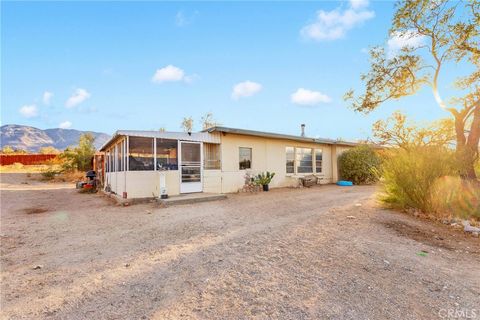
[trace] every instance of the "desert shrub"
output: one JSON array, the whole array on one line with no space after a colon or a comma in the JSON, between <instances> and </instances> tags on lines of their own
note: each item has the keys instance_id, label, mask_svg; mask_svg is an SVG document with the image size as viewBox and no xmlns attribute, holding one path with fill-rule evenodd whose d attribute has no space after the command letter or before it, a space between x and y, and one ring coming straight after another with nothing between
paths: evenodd
<instances>
[{"instance_id":1,"label":"desert shrub","mask_svg":"<svg viewBox=\"0 0 480 320\"><path fill-rule=\"evenodd\" d=\"M475 219L480 221L480 186L478 182L474 181L464 180L458 177L444 177L437 179L432 189L431 200L433 212L437 215L442 216L450 216L466 219Z\"/></svg>"},{"instance_id":2,"label":"desert shrub","mask_svg":"<svg viewBox=\"0 0 480 320\"><path fill-rule=\"evenodd\" d=\"M95 153L94 141L95 139L93 135L89 133L87 133L80 136L79 142L77 147L70 147L65 149L59 156L59 157L62 162L62 168L66 171L70 171L77 170L84 171L92 169L92 159Z\"/></svg>"},{"instance_id":3,"label":"desert shrub","mask_svg":"<svg viewBox=\"0 0 480 320\"><path fill-rule=\"evenodd\" d=\"M362 145L343 152L339 157L339 174L342 179L351 181L355 184L368 184L375 183L379 178L379 171L381 163L381 159L372 147L366 145Z\"/></svg>"},{"instance_id":4,"label":"desert shrub","mask_svg":"<svg viewBox=\"0 0 480 320\"><path fill-rule=\"evenodd\" d=\"M16 170L20 170L24 168L24 165L21 163L16 162L11 165L12 167L12 169Z\"/></svg>"},{"instance_id":5,"label":"desert shrub","mask_svg":"<svg viewBox=\"0 0 480 320\"><path fill-rule=\"evenodd\" d=\"M425 212L431 212L435 209L432 200L432 196L433 186L439 178L446 176L455 175L455 159L452 151L443 147L418 147L409 149L400 149L389 150L386 154L382 166L382 178L385 194L380 198L386 203L399 208L415 208Z\"/></svg>"},{"instance_id":6,"label":"desert shrub","mask_svg":"<svg viewBox=\"0 0 480 320\"><path fill-rule=\"evenodd\" d=\"M59 169L54 167L55 166L50 166L45 169L45 170L41 172L42 178L44 180L53 180L57 175L61 174L62 170Z\"/></svg>"}]
</instances>

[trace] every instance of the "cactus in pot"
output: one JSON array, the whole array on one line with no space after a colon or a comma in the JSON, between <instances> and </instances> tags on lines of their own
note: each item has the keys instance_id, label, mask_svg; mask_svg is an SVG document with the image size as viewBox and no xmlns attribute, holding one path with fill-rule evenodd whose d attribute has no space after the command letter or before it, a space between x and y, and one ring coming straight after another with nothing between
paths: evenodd
<instances>
[{"instance_id":1,"label":"cactus in pot","mask_svg":"<svg viewBox=\"0 0 480 320\"><path fill-rule=\"evenodd\" d=\"M269 191L269 185L276 173L267 171L268 172L261 173L255 176L255 183L259 185L262 185L263 189L263 191Z\"/></svg>"}]
</instances>

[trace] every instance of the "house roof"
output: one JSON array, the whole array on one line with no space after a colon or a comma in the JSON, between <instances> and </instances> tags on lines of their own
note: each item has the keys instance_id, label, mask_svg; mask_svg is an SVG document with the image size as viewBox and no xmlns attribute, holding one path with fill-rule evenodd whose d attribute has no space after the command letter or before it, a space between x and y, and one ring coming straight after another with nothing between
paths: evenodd
<instances>
[{"instance_id":1,"label":"house roof","mask_svg":"<svg viewBox=\"0 0 480 320\"><path fill-rule=\"evenodd\" d=\"M283 139L304 142L335 145L354 146L358 145L360 143L337 140L321 138L316 138L301 136L283 134L267 132L242 129L219 126L215 126L200 132L189 133L181 132L168 132L154 131L132 130L120 130L116 131L112 138L105 143L100 149L100 151L104 151L109 146L120 136L131 136L168 139L214 143L221 143L219 135L211 134L216 132L221 133L227 133L252 136L276 139Z\"/></svg>"},{"instance_id":2,"label":"house roof","mask_svg":"<svg viewBox=\"0 0 480 320\"><path fill-rule=\"evenodd\" d=\"M141 137L156 138L178 140L213 143L220 143L220 139L217 135L213 135L207 132L196 132L192 133L180 132L170 132L154 131L132 130L117 130L114 134L105 144L101 146L99 150L103 151L115 141L118 137L123 136L130 136Z\"/></svg>"},{"instance_id":3,"label":"house roof","mask_svg":"<svg viewBox=\"0 0 480 320\"><path fill-rule=\"evenodd\" d=\"M234 128L219 126L215 126L203 131L211 133L215 132L228 133L244 135L261 137L277 139L284 139L305 142L323 144L354 146L358 145L360 143L354 142L350 142L338 140L329 139L321 138L316 138L301 136L283 134L268 132L250 130Z\"/></svg>"}]
</instances>

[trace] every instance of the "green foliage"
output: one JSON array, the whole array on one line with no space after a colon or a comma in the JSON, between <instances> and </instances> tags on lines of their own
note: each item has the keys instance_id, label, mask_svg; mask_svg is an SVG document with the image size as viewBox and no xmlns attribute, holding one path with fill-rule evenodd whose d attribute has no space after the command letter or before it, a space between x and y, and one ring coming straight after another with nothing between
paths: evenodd
<instances>
[{"instance_id":1,"label":"green foliage","mask_svg":"<svg viewBox=\"0 0 480 320\"><path fill-rule=\"evenodd\" d=\"M382 175L385 194L381 199L386 203L398 208L415 208L425 212L431 212L434 208L434 204L432 200L432 191L437 180L442 177L456 174L453 152L447 148L434 146L435 147L423 147L408 149L402 149L388 150L382 165Z\"/></svg>"},{"instance_id":2,"label":"green foliage","mask_svg":"<svg viewBox=\"0 0 480 320\"><path fill-rule=\"evenodd\" d=\"M366 90L359 94L352 90L348 91L344 98L350 101L354 110L366 113L371 112L389 100L394 100L415 94L424 84L431 87L434 100L440 107L451 114L455 123L456 146L457 150L456 154L461 177L476 179L474 164L478 157L478 147L480 139L480 70L480 0L463 1L431 0L398 1L388 36L402 40L421 39L421 45L404 47L397 52L386 52L382 45L370 49L370 70L360 76ZM455 81L452 86L458 89L457 94L449 97L450 99L442 99L438 81L447 66L459 67L465 65L469 71Z\"/></svg>"},{"instance_id":3,"label":"green foliage","mask_svg":"<svg viewBox=\"0 0 480 320\"><path fill-rule=\"evenodd\" d=\"M184 117L181 123L181 128L182 128L184 132L191 132L193 131L194 121L192 117Z\"/></svg>"},{"instance_id":4,"label":"green foliage","mask_svg":"<svg viewBox=\"0 0 480 320\"><path fill-rule=\"evenodd\" d=\"M45 146L47 147L42 147L39 149L39 153L42 154L59 154L60 152L60 151L52 146Z\"/></svg>"},{"instance_id":5,"label":"green foliage","mask_svg":"<svg viewBox=\"0 0 480 320\"><path fill-rule=\"evenodd\" d=\"M384 145L397 146L404 149L413 148L424 146L447 146L454 143L455 139L455 134L454 121L451 119L442 119L423 125L408 120L403 113L396 111L390 117L385 120L379 120L373 124L372 131L377 143Z\"/></svg>"},{"instance_id":6,"label":"green foliage","mask_svg":"<svg viewBox=\"0 0 480 320\"><path fill-rule=\"evenodd\" d=\"M267 171L268 172L262 173L261 173L255 176L255 183L258 185L269 185L276 173Z\"/></svg>"},{"instance_id":7,"label":"green foliage","mask_svg":"<svg viewBox=\"0 0 480 320\"><path fill-rule=\"evenodd\" d=\"M20 149L15 149L12 147L8 145L6 145L1 149L0 153L5 154L28 154L28 152L24 150Z\"/></svg>"},{"instance_id":8,"label":"green foliage","mask_svg":"<svg viewBox=\"0 0 480 320\"><path fill-rule=\"evenodd\" d=\"M62 173L62 170L60 169L55 169L55 167L51 166L41 172L42 178L45 180L51 180L55 178L55 176L56 176Z\"/></svg>"},{"instance_id":9,"label":"green foliage","mask_svg":"<svg viewBox=\"0 0 480 320\"><path fill-rule=\"evenodd\" d=\"M95 153L94 140L95 139L93 135L89 133L81 134L78 146L74 148L66 148L63 153L60 154L60 157L63 162L62 166L65 171L71 171L76 169L82 171L90 170L92 166L92 159Z\"/></svg>"},{"instance_id":10,"label":"green foliage","mask_svg":"<svg viewBox=\"0 0 480 320\"><path fill-rule=\"evenodd\" d=\"M373 148L367 145L361 145L344 152L338 157L339 165L339 172L341 179L351 181L355 184L368 184L375 183L379 178L379 171L381 163L381 159L380 158Z\"/></svg>"},{"instance_id":11,"label":"green foliage","mask_svg":"<svg viewBox=\"0 0 480 320\"><path fill-rule=\"evenodd\" d=\"M6 145L2 148L1 153L4 154L12 154L14 153L14 149L10 146L8 145Z\"/></svg>"},{"instance_id":12,"label":"green foliage","mask_svg":"<svg viewBox=\"0 0 480 320\"><path fill-rule=\"evenodd\" d=\"M212 113L210 111L203 116L201 117L202 129L202 130L206 130L213 127L218 126L222 125L221 124L215 120Z\"/></svg>"}]
</instances>

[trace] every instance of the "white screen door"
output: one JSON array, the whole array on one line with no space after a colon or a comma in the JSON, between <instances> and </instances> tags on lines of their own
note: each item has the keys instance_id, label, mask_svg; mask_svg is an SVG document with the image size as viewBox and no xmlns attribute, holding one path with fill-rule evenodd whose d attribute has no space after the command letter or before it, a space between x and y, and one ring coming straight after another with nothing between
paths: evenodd
<instances>
[{"instance_id":1,"label":"white screen door","mask_svg":"<svg viewBox=\"0 0 480 320\"><path fill-rule=\"evenodd\" d=\"M190 142L180 141L180 192L185 193L202 192L202 144L198 142Z\"/></svg>"}]
</instances>

